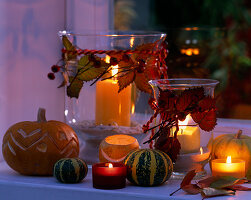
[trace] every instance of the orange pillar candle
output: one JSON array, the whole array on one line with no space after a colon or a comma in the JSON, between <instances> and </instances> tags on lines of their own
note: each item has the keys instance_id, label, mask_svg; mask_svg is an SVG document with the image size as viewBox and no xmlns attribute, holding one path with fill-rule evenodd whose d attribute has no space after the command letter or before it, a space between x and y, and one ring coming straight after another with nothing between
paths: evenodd
<instances>
[{"instance_id":1,"label":"orange pillar candle","mask_svg":"<svg viewBox=\"0 0 251 200\"><path fill-rule=\"evenodd\" d=\"M130 126L130 117L131 97L131 85L130 85L125 88L119 93L118 94L119 87L117 81L118 80L112 80L108 79L106 80L97 82L96 87L96 124L99 125L101 124L106 125Z\"/></svg>"},{"instance_id":2,"label":"orange pillar candle","mask_svg":"<svg viewBox=\"0 0 251 200\"><path fill-rule=\"evenodd\" d=\"M245 177L245 161L240 159L231 159L231 155L230 157L229 155L227 159L218 159L212 160L212 175L215 176L232 176L237 178L241 178Z\"/></svg>"}]
</instances>

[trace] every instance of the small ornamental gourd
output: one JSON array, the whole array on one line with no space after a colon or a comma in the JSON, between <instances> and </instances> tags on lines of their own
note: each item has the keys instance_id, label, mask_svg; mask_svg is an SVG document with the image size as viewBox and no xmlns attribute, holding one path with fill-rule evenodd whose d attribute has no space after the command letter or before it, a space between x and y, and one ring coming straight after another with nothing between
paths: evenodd
<instances>
[{"instance_id":1,"label":"small ornamental gourd","mask_svg":"<svg viewBox=\"0 0 251 200\"><path fill-rule=\"evenodd\" d=\"M159 185L163 183L169 179L173 171L173 166L172 162L170 158L167 154L163 152L158 150L147 149L143 149L141 150L137 150L132 152L128 154L124 161L124 163L128 168L127 179L134 184L141 186L155 186Z\"/></svg>"},{"instance_id":2,"label":"small ornamental gourd","mask_svg":"<svg viewBox=\"0 0 251 200\"><path fill-rule=\"evenodd\" d=\"M39 108L38 114L37 121L33 122L29 121L20 122L13 125L9 128L5 134L3 139L2 150L3 156L8 165L13 169L18 172L25 175L53 175L53 166L59 159L67 157L78 157L79 153L79 142L78 138L76 134L72 128L66 124L58 121L46 121L45 114L45 109Z\"/></svg>"},{"instance_id":3,"label":"small ornamental gourd","mask_svg":"<svg viewBox=\"0 0 251 200\"><path fill-rule=\"evenodd\" d=\"M240 129L237 134L227 134L216 137L208 147L211 151L211 156L212 160L215 159L226 159L228 155L232 157L230 158L236 158L240 159L245 160L245 166L246 172L251 173L251 137L250 137L246 135L242 135L242 131Z\"/></svg>"},{"instance_id":4,"label":"small ornamental gourd","mask_svg":"<svg viewBox=\"0 0 251 200\"><path fill-rule=\"evenodd\" d=\"M63 158L56 162L54 166L54 170L53 174L57 179L59 181L63 183L77 183L83 180L86 176L88 171L88 167L86 163L82 160L77 158Z\"/></svg>"}]
</instances>

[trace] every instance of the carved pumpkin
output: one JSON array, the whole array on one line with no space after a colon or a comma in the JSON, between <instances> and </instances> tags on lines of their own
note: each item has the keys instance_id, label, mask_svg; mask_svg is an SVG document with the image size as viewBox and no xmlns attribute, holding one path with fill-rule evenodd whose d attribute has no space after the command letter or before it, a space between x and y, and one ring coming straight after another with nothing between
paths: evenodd
<instances>
[{"instance_id":1,"label":"carved pumpkin","mask_svg":"<svg viewBox=\"0 0 251 200\"><path fill-rule=\"evenodd\" d=\"M76 134L72 128L66 124L58 121L46 121L45 114L45 109L39 108L38 114L37 121L33 122L29 121L20 122L13 125L8 129L4 136L3 141L2 148L3 156L8 165L13 169L18 172L25 175L53 175L53 166L59 159L67 157L71 158L74 157L78 157L79 151L79 142Z\"/></svg>"},{"instance_id":2,"label":"carved pumpkin","mask_svg":"<svg viewBox=\"0 0 251 200\"><path fill-rule=\"evenodd\" d=\"M242 131L241 130L236 134L229 134L221 135L217 137L213 140L212 145L210 146L212 159L226 159L228 155L229 156L231 156L234 160L234 158L238 158L244 160L245 160L245 164L246 172L250 170L251 170L251 137L244 135L242 135Z\"/></svg>"},{"instance_id":3,"label":"carved pumpkin","mask_svg":"<svg viewBox=\"0 0 251 200\"><path fill-rule=\"evenodd\" d=\"M113 135L105 138L101 143L99 147L99 158L100 162L123 162L124 158L128 155L127 154L133 150L135 150L139 149L139 144L136 138L133 137L128 135Z\"/></svg>"}]
</instances>

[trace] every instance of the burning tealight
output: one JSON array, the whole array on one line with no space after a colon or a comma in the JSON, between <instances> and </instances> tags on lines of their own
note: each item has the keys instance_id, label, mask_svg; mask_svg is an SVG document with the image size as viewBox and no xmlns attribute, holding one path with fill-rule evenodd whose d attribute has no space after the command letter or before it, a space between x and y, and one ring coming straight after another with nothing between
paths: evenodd
<instances>
[{"instance_id":1,"label":"burning tealight","mask_svg":"<svg viewBox=\"0 0 251 200\"><path fill-rule=\"evenodd\" d=\"M240 159L231 159L231 156L228 156L227 159L218 159L212 160L212 175L215 176L232 176L237 178L241 178L245 177L245 161Z\"/></svg>"},{"instance_id":2,"label":"burning tealight","mask_svg":"<svg viewBox=\"0 0 251 200\"><path fill-rule=\"evenodd\" d=\"M127 169L125 165L120 163L97 163L99 164L94 164L92 167L93 186L94 188L103 189L117 189L125 187L126 179Z\"/></svg>"}]
</instances>

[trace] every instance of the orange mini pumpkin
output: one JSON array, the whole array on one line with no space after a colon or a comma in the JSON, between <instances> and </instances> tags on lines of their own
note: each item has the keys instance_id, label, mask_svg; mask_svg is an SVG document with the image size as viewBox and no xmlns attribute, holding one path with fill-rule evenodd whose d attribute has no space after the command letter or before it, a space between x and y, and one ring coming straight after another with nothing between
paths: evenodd
<instances>
[{"instance_id":1,"label":"orange mini pumpkin","mask_svg":"<svg viewBox=\"0 0 251 200\"><path fill-rule=\"evenodd\" d=\"M79 143L78 138L76 134L72 128L66 124L58 121L46 121L45 114L45 109L39 108L38 114L37 121L33 122L29 121L20 122L13 125L8 129L4 136L3 141L2 148L3 156L8 165L13 169L18 172L25 175L53 175L53 166L59 159L67 157L70 158L74 157L78 157L79 153Z\"/></svg>"}]
</instances>

